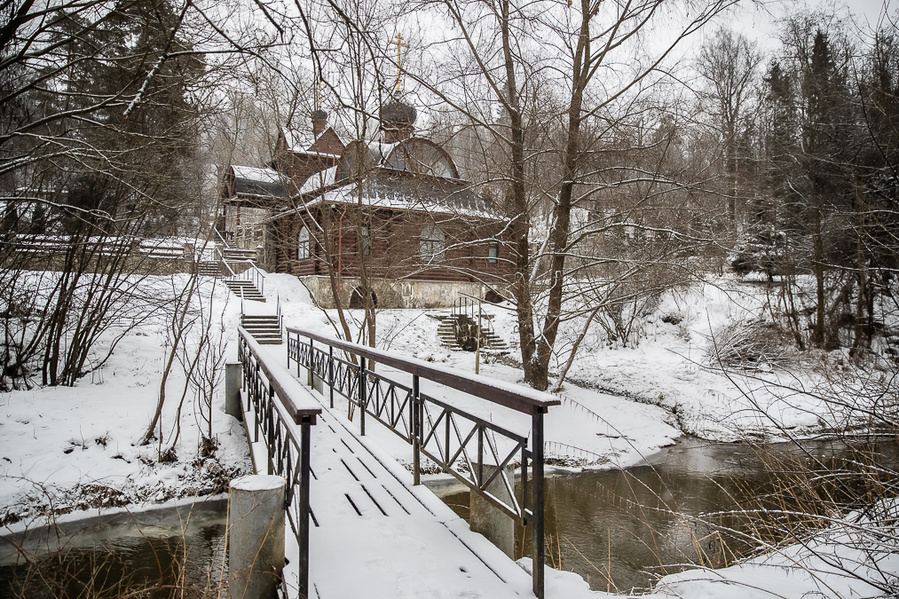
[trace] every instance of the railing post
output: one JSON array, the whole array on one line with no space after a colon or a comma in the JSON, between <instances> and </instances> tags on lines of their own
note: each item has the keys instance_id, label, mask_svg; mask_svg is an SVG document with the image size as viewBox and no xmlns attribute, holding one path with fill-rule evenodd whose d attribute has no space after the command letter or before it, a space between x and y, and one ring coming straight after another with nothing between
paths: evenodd
<instances>
[{"instance_id":1,"label":"railing post","mask_svg":"<svg viewBox=\"0 0 899 599\"><path fill-rule=\"evenodd\" d=\"M366 411L366 397L367 391L366 386L366 361L365 357L360 356L359 377L358 386L359 384L358 396L360 408L360 432L361 436L365 436L366 432L365 427L366 423L366 419L365 415Z\"/></svg>"},{"instance_id":2,"label":"railing post","mask_svg":"<svg viewBox=\"0 0 899 599\"><path fill-rule=\"evenodd\" d=\"M299 561L298 568L299 572L298 591L300 597L309 597L309 557L310 511L309 507L310 487L311 417L305 416L301 423L300 481L299 530L298 538L299 552Z\"/></svg>"},{"instance_id":3,"label":"railing post","mask_svg":"<svg viewBox=\"0 0 899 599\"><path fill-rule=\"evenodd\" d=\"M274 474L274 469L273 465L275 456L272 455L274 446L275 436L275 406L274 408L275 394L274 388L270 381L268 388L268 399L266 409L267 420L266 441L269 457L267 469L267 473L270 475Z\"/></svg>"},{"instance_id":4,"label":"railing post","mask_svg":"<svg viewBox=\"0 0 899 599\"><path fill-rule=\"evenodd\" d=\"M334 365L333 346L329 346L329 358L328 367L329 389L329 396L330 408L334 408L334 370L333 363Z\"/></svg>"},{"instance_id":5,"label":"railing post","mask_svg":"<svg viewBox=\"0 0 899 599\"><path fill-rule=\"evenodd\" d=\"M310 338L309 349L309 363L307 366L307 383L306 383L309 388L313 387L314 379L313 369L314 361L314 340Z\"/></svg>"},{"instance_id":6,"label":"railing post","mask_svg":"<svg viewBox=\"0 0 899 599\"><path fill-rule=\"evenodd\" d=\"M420 485L421 435L421 411L420 382L419 375L413 375L412 382L412 390L411 407L412 411L411 420L413 448L413 485Z\"/></svg>"},{"instance_id":7,"label":"railing post","mask_svg":"<svg viewBox=\"0 0 899 599\"><path fill-rule=\"evenodd\" d=\"M259 399L258 395L259 389L259 372L260 366L258 361L256 361L254 371L253 388L251 392L253 396L254 410L256 414L255 418L256 422L254 426L254 442L259 442L259 418L260 418L258 401Z\"/></svg>"},{"instance_id":8,"label":"railing post","mask_svg":"<svg viewBox=\"0 0 899 599\"><path fill-rule=\"evenodd\" d=\"M544 599L544 564L545 560L544 525L544 481L543 412L537 411L532 415L533 505L533 530L534 554L532 568L533 593L540 599Z\"/></svg>"}]
</instances>

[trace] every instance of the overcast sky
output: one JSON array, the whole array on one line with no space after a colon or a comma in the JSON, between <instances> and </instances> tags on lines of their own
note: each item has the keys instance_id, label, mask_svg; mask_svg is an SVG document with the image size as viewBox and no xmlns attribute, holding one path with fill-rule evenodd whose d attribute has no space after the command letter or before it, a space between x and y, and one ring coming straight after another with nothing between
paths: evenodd
<instances>
[{"instance_id":1,"label":"overcast sky","mask_svg":"<svg viewBox=\"0 0 899 599\"><path fill-rule=\"evenodd\" d=\"M724 20L725 24L757 40L760 48L767 53L778 48L778 21L807 8L833 11L838 15L848 19L863 29L874 28L880 20L885 10L892 16L895 23L899 0L850 0L846 1L820 0L775 0L760 2L743 2L730 18Z\"/></svg>"}]
</instances>

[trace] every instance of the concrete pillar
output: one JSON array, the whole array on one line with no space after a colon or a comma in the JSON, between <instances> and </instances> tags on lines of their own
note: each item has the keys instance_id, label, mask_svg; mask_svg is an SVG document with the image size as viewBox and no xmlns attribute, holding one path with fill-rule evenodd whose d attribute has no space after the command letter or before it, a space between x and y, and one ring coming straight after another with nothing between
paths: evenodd
<instances>
[{"instance_id":1,"label":"concrete pillar","mask_svg":"<svg viewBox=\"0 0 899 599\"><path fill-rule=\"evenodd\" d=\"M243 417L243 413L240 396L241 386L242 365L239 363L227 363L225 366L225 412L230 415L242 421Z\"/></svg>"},{"instance_id":2,"label":"concrete pillar","mask_svg":"<svg viewBox=\"0 0 899 599\"><path fill-rule=\"evenodd\" d=\"M267 475L251 475L232 480L230 484L228 537L229 557L229 599L273 599L281 579L285 552L285 513L284 500L286 481L283 477Z\"/></svg>"},{"instance_id":3,"label":"concrete pillar","mask_svg":"<svg viewBox=\"0 0 899 599\"><path fill-rule=\"evenodd\" d=\"M473 491L470 495L470 525L471 529L482 534L511 558L514 559L514 548L515 520L482 498ZM511 499L500 476L498 476L487 489L490 494L506 503L511 503ZM490 478L498 466L483 464L484 479ZM515 467L509 466L505 468L505 475L510 481L514 481Z\"/></svg>"}]
</instances>

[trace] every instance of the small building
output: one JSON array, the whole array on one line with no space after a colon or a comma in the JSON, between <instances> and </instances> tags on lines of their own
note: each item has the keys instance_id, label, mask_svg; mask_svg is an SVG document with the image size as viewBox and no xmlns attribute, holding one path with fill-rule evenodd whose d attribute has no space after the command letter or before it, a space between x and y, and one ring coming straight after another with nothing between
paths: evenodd
<instances>
[{"instance_id":1,"label":"small building","mask_svg":"<svg viewBox=\"0 0 899 599\"><path fill-rule=\"evenodd\" d=\"M505 222L460 175L450 155L436 143L414 135L415 108L396 102L381 108L381 140L357 140L341 146L339 155L332 153L339 139L330 128L323 128L321 113L314 114L312 143L300 152L286 134L279 136L271 169L287 181L287 198L270 204L274 209L255 226L265 244L263 266L271 271L291 273L301 278L316 302L323 307L361 307L362 289L368 289L379 307L441 307L450 305L462 294L483 298L488 291L506 288L512 268Z\"/></svg>"}]
</instances>

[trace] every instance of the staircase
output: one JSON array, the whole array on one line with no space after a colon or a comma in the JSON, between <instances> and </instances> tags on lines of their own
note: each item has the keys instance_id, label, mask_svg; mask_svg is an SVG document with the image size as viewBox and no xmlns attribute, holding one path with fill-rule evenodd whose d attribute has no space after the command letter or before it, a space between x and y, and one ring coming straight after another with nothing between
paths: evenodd
<instances>
[{"instance_id":1,"label":"staircase","mask_svg":"<svg viewBox=\"0 0 899 599\"><path fill-rule=\"evenodd\" d=\"M219 278L222 276L220 262L211 260L204 261L200 261L197 265L197 274L200 276L205 276Z\"/></svg>"},{"instance_id":2,"label":"staircase","mask_svg":"<svg viewBox=\"0 0 899 599\"><path fill-rule=\"evenodd\" d=\"M221 249L221 254L224 260L230 262L245 262L250 261L255 262L257 257L256 249L244 249L228 246L223 246Z\"/></svg>"},{"instance_id":3,"label":"staircase","mask_svg":"<svg viewBox=\"0 0 899 599\"><path fill-rule=\"evenodd\" d=\"M471 342L468 343L469 348L464 347L460 339L463 335L461 329L465 316L456 314L448 315L431 315L439 321L437 331L438 337L443 345L455 351L461 351L465 350L472 351ZM508 346L493 330L489 322L493 315L483 315L480 329L480 349L494 351L508 351ZM477 329L477 323L473 322L474 329Z\"/></svg>"},{"instance_id":4,"label":"staircase","mask_svg":"<svg viewBox=\"0 0 899 599\"><path fill-rule=\"evenodd\" d=\"M241 325L259 344L274 345L282 343L282 337L280 319L279 315L253 315L243 314L241 317Z\"/></svg>"},{"instance_id":5,"label":"staircase","mask_svg":"<svg viewBox=\"0 0 899 599\"><path fill-rule=\"evenodd\" d=\"M265 302L266 298L256 287L251 280L240 278L231 277L224 279L225 285L234 293L239 297L249 301Z\"/></svg>"}]
</instances>

